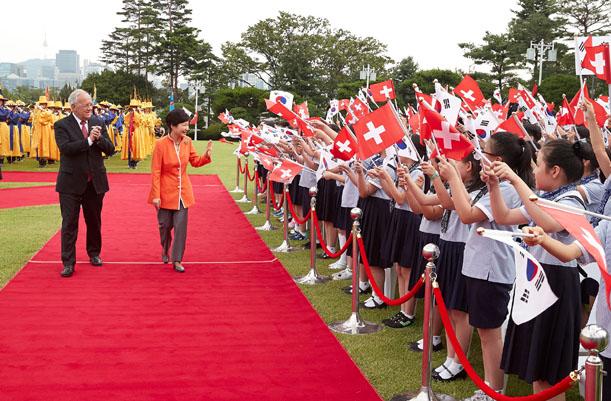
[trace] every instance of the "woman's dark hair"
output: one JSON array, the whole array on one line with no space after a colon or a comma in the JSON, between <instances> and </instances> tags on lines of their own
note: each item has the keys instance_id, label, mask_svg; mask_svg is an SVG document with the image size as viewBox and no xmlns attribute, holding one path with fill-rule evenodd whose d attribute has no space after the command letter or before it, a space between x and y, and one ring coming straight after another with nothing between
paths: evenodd
<instances>
[{"instance_id":1,"label":"woman's dark hair","mask_svg":"<svg viewBox=\"0 0 611 401\"><path fill-rule=\"evenodd\" d=\"M480 189L484 187L486 183L482 181L480 176L481 168L481 163L477 160L472 152L466 157L461 161L464 163L471 163L472 169L468 187L467 188L468 192L472 192Z\"/></svg>"},{"instance_id":2,"label":"woman's dark hair","mask_svg":"<svg viewBox=\"0 0 611 401\"><path fill-rule=\"evenodd\" d=\"M273 123L277 126L283 128L289 128L290 126L289 122L284 120L283 120Z\"/></svg>"},{"instance_id":3,"label":"woman's dark hair","mask_svg":"<svg viewBox=\"0 0 611 401\"><path fill-rule=\"evenodd\" d=\"M583 125L577 125L576 127L576 131L579 136L579 138L584 139L589 139L590 137L590 133L588 128Z\"/></svg>"},{"instance_id":4,"label":"woman's dark hair","mask_svg":"<svg viewBox=\"0 0 611 401\"><path fill-rule=\"evenodd\" d=\"M589 140L580 140L579 142L580 152L582 160L590 160L590 168L592 171L596 170L599 166L598 161L595 154L592 146Z\"/></svg>"},{"instance_id":5,"label":"woman's dark hair","mask_svg":"<svg viewBox=\"0 0 611 401\"><path fill-rule=\"evenodd\" d=\"M492 150L495 155L500 156L507 165L514 170L519 177L531 188L534 188L534 178L531 165L532 155L531 146L527 145L524 139L520 138L515 134L507 132L498 132L490 137Z\"/></svg>"},{"instance_id":6,"label":"woman's dark hair","mask_svg":"<svg viewBox=\"0 0 611 401\"><path fill-rule=\"evenodd\" d=\"M526 122L525 123L524 121L523 126L528 134L530 135L532 139L536 142L540 141L542 137L542 133L541 128L537 125Z\"/></svg>"},{"instance_id":7,"label":"woman's dark hair","mask_svg":"<svg viewBox=\"0 0 611 401\"><path fill-rule=\"evenodd\" d=\"M175 109L169 112L166 116L165 121L167 126L171 129L172 126L176 126L182 123L189 121L190 119L186 112L181 108L179 109Z\"/></svg>"},{"instance_id":8,"label":"woman's dark hair","mask_svg":"<svg viewBox=\"0 0 611 401\"><path fill-rule=\"evenodd\" d=\"M548 168L555 166L560 167L564 172L569 183L576 182L582 178L584 169L582 153L582 147L579 141L572 143L565 139L555 139L545 143L541 150L541 155L540 155Z\"/></svg>"},{"instance_id":9,"label":"woman's dark hair","mask_svg":"<svg viewBox=\"0 0 611 401\"><path fill-rule=\"evenodd\" d=\"M341 132L340 131L340 127L333 123L332 123L327 126L337 133Z\"/></svg>"}]
</instances>

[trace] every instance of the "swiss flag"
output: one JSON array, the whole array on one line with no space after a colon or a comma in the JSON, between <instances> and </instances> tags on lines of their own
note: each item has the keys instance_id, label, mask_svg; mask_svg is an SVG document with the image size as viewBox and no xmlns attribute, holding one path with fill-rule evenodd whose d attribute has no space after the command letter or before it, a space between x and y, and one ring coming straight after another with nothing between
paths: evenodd
<instances>
[{"instance_id":1,"label":"swiss flag","mask_svg":"<svg viewBox=\"0 0 611 401\"><path fill-rule=\"evenodd\" d=\"M298 126L301 130L304 136L308 137L312 137L314 136L314 132L310 125L304 120L298 117L297 122Z\"/></svg>"},{"instance_id":2,"label":"swiss flag","mask_svg":"<svg viewBox=\"0 0 611 401\"><path fill-rule=\"evenodd\" d=\"M374 101L379 102L385 101L389 99L394 99L396 98L393 81L391 80L386 81L370 85L371 95Z\"/></svg>"},{"instance_id":3,"label":"swiss flag","mask_svg":"<svg viewBox=\"0 0 611 401\"><path fill-rule=\"evenodd\" d=\"M509 132L515 134L521 138L525 138L525 135L523 127L518 119L517 115L514 114L511 116L497 127L493 133L494 134L498 132Z\"/></svg>"},{"instance_id":4,"label":"swiss flag","mask_svg":"<svg viewBox=\"0 0 611 401\"><path fill-rule=\"evenodd\" d=\"M594 110L597 123L598 127L603 127L605 124L607 119L606 114L607 116L606 110L599 104L590 98L589 95L587 85L583 85L583 98L589 100L593 105ZM582 89L580 89L575 95L569 105L573 108L574 116L574 123L578 125L584 124L587 128L588 125L583 112L578 106L579 101L582 97Z\"/></svg>"},{"instance_id":5,"label":"swiss flag","mask_svg":"<svg viewBox=\"0 0 611 401\"><path fill-rule=\"evenodd\" d=\"M577 240L596 261L598 265L606 286L607 294L607 305L611 310L611 304L609 296L611 289L611 276L608 271L605 252L603 247L591 224L588 222L583 214L576 211L571 211L555 202L539 199L537 205L556 220L560 224Z\"/></svg>"},{"instance_id":6,"label":"swiss flag","mask_svg":"<svg viewBox=\"0 0 611 401\"><path fill-rule=\"evenodd\" d=\"M258 152L257 155L261 163L267 170L272 171L274 166L274 164L272 160L268 155Z\"/></svg>"},{"instance_id":7,"label":"swiss flag","mask_svg":"<svg viewBox=\"0 0 611 401\"><path fill-rule=\"evenodd\" d=\"M280 103L276 103L268 99L265 99L267 109L277 115L287 120L292 127L297 127L297 118L296 114Z\"/></svg>"},{"instance_id":8,"label":"swiss flag","mask_svg":"<svg viewBox=\"0 0 611 401\"><path fill-rule=\"evenodd\" d=\"M341 99L338 104L339 108L339 110L348 110L348 109L350 105L350 100L348 99Z\"/></svg>"},{"instance_id":9,"label":"swiss flag","mask_svg":"<svg viewBox=\"0 0 611 401\"><path fill-rule=\"evenodd\" d=\"M362 100L357 97L354 101L350 104L349 109L355 116L358 120L359 119L363 117L367 114L369 113L368 107L367 106Z\"/></svg>"},{"instance_id":10,"label":"swiss flag","mask_svg":"<svg viewBox=\"0 0 611 401\"><path fill-rule=\"evenodd\" d=\"M230 134L235 135L233 136L239 135L242 133L242 129L237 125L233 124L229 126L228 127Z\"/></svg>"},{"instance_id":11,"label":"swiss flag","mask_svg":"<svg viewBox=\"0 0 611 401\"><path fill-rule=\"evenodd\" d=\"M611 64L610 60L609 47L608 43L597 46L592 46L592 37L590 36L585 43L585 57L580 66L593 72L599 78L606 81L609 84L611 84Z\"/></svg>"},{"instance_id":12,"label":"swiss flag","mask_svg":"<svg viewBox=\"0 0 611 401\"><path fill-rule=\"evenodd\" d=\"M513 88L511 88L509 89L508 98L508 103L518 103L519 101L519 96L521 96L521 91L518 90Z\"/></svg>"},{"instance_id":13,"label":"swiss flag","mask_svg":"<svg viewBox=\"0 0 611 401\"><path fill-rule=\"evenodd\" d=\"M454 93L462 98L469 106L473 110L480 106L480 105L484 99L484 97L476 81L468 75L465 76L459 85L454 89Z\"/></svg>"},{"instance_id":14,"label":"swiss flag","mask_svg":"<svg viewBox=\"0 0 611 401\"><path fill-rule=\"evenodd\" d=\"M566 98L564 98L562 106L556 115L557 123L562 126L575 124L574 119L575 112L573 107L571 107Z\"/></svg>"},{"instance_id":15,"label":"swiss flag","mask_svg":"<svg viewBox=\"0 0 611 401\"><path fill-rule=\"evenodd\" d=\"M346 161L350 160L353 156L357 153L358 147L357 143L352 134L348 130L345 126L338 134L336 137L331 150L331 154L338 159Z\"/></svg>"},{"instance_id":16,"label":"swiss flag","mask_svg":"<svg viewBox=\"0 0 611 401\"><path fill-rule=\"evenodd\" d=\"M427 135L431 135L435 137L437 147L442 154L451 159L461 161L474 150L474 145L453 126L439 113L424 105L420 109L420 113L425 117L427 128Z\"/></svg>"},{"instance_id":17,"label":"swiss flag","mask_svg":"<svg viewBox=\"0 0 611 401\"><path fill-rule=\"evenodd\" d=\"M309 118L309 113L308 109L307 102L305 102L300 105L295 104L294 106L293 104L293 109L296 115L303 119Z\"/></svg>"},{"instance_id":18,"label":"swiss flag","mask_svg":"<svg viewBox=\"0 0 611 401\"><path fill-rule=\"evenodd\" d=\"M260 152L273 157L278 157L278 154L275 148L265 148L261 147L257 149L260 151Z\"/></svg>"},{"instance_id":19,"label":"swiss flag","mask_svg":"<svg viewBox=\"0 0 611 401\"><path fill-rule=\"evenodd\" d=\"M391 146L403 138L404 132L393 111L390 104L386 103L385 105L370 113L365 116L353 125L353 128L358 140L359 146L359 156L361 160L367 159L375 154L380 152Z\"/></svg>"},{"instance_id":20,"label":"swiss flag","mask_svg":"<svg viewBox=\"0 0 611 401\"><path fill-rule=\"evenodd\" d=\"M492 106L492 110L496 117L500 120L504 120L506 117L508 107L508 103L507 105L507 109L499 104L493 104Z\"/></svg>"},{"instance_id":21,"label":"swiss flag","mask_svg":"<svg viewBox=\"0 0 611 401\"><path fill-rule=\"evenodd\" d=\"M532 91L532 95L535 96L537 93L537 85L535 81L534 84Z\"/></svg>"},{"instance_id":22,"label":"swiss flag","mask_svg":"<svg viewBox=\"0 0 611 401\"><path fill-rule=\"evenodd\" d=\"M227 113L220 113L218 117L217 118L222 122L225 124L229 124L230 123L230 119L229 118L226 114Z\"/></svg>"},{"instance_id":23,"label":"swiss flag","mask_svg":"<svg viewBox=\"0 0 611 401\"><path fill-rule=\"evenodd\" d=\"M269 177L271 181L282 183L290 183L295 176L303 169L303 166L297 163L291 161L287 159L283 159L282 163L281 163L275 167Z\"/></svg>"},{"instance_id":24,"label":"swiss flag","mask_svg":"<svg viewBox=\"0 0 611 401\"><path fill-rule=\"evenodd\" d=\"M420 129L420 118L419 113L413 113L409 119L409 124L411 128L413 133L419 133Z\"/></svg>"}]
</instances>

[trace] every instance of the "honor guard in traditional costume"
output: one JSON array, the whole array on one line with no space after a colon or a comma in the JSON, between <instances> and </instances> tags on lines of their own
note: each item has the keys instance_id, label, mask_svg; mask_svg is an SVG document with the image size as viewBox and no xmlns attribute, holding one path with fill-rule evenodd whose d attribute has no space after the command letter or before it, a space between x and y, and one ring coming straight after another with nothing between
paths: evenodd
<instances>
[{"instance_id":1,"label":"honor guard in traditional costume","mask_svg":"<svg viewBox=\"0 0 611 401\"><path fill-rule=\"evenodd\" d=\"M31 132L29 123L31 116L30 110L26 106L24 102L20 100L16 102L19 112L19 116L18 129L20 133L22 150L24 154L28 154L30 152ZM21 160L23 160L24 155L22 155Z\"/></svg>"},{"instance_id":2,"label":"honor guard in traditional costume","mask_svg":"<svg viewBox=\"0 0 611 401\"><path fill-rule=\"evenodd\" d=\"M10 149L9 128L7 122L9 114L9 109L5 107L5 103L9 100L3 96L0 88L0 165L4 164L4 159L10 157Z\"/></svg>"},{"instance_id":3,"label":"honor guard in traditional costume","mask_svg":"<svg viewBox=\"0 0 611 401\"><path fill-rule=\"evenodd\" d=\"M48 101L45 96L40 96L37 108L35 110L33 121L32 146L30 157L38 159L40 167L45 167L50 157L51 140L53 119L52 112L47 107ZM53 138L53 144L55 144L55 140Z\"/></svg>"},{"instance_id":4,"label":"honor guard in traditional costume","mask_svg":"<svg viewBox=\"0 0 611 401\"><path fill-rule=\"evenodd\" d=\"M7 123L9 127L9 150L8 163L13 163L22 157L23 153L23 149L21 141L19 126L20 118L19 111L15 102L11 100L9 100L6 105L9 110L9 114L7 119Z\"/></svg>"}]
</instances>

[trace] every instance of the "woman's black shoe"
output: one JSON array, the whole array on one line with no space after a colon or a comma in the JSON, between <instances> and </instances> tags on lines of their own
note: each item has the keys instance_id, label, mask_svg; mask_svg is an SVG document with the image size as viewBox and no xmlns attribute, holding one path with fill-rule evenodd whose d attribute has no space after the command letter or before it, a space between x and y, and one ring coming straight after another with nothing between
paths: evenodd
<instances>
[{"instance_id":1,"label":"woman's black shoe","mask_svg":"<svg viewBox=\"0 0 611 401\"><path fill-rule=\"evenodd\" d=\"M180 262L174 262L173 267L176 272L183 273L186 271Z\"/></svg>"}]
</instances>

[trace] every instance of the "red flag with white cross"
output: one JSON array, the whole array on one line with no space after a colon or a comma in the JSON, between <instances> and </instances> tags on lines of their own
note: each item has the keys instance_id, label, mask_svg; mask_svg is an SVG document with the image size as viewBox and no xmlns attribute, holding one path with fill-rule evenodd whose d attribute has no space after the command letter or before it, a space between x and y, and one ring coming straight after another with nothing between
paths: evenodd
<instances>
[{"instance_id":1,"label":"red flag with white cross","mask_svg":"<svg viewBox=\"0 0 611 401\"><path fill-rule=\"evenodd\" d=\"M474 150L474 145L453 126L439 113L426 105L421 105L420 111L426 121L427 130L435 139L439 151L447 157L454 160L461 161Z\"/></svg>"},{"instance_id":2,"label":"red flag with white cross","mask_svg":"<svg viewBox=\"0 0 611 401\"><path fill-rule=\"evenodd\" d=\"M276 103L267 99L265 99L267 109L282 118L288 121L292 127L297 127L297 115L294 113L281 103Z\"/></svg>"},{"instance_id":3,"label":"red flag with white cross","mask_svg":"<svg viewBox=\"0 0 611 401\"><path fill-rule=\"evenodd\" d=\"M373 100L377 102L380 102L396 98L393 81L391 80L386 81L370 85L370 89Z\"/></svg>"},{"instance_id":4,"label":"red flag with white cross","mask_svg":"<svg viewBox=\"0 0 611 401\"><path fill-rule=\"evenodd\" d=\"M591 43L591 36L586 43L585 49L586 53L584 60L582 62L581 66L591 71L599 78L606 81L609 84L611 84L611 66L609 50L609 43L596 46L587 45L588 41Z\"/></svg>"},{"instance_id":5,"label":"red flag with white cross","mask_svg":"<svg viewBox=\"0 0 611 401\"><path fill-rule=\"evenodd\" d=\"M359 148L359 156L361 160L367 159L375 154L380 152L393 145L403 138L404 134L403 130L392 109L390 103L384 105L368 114L353 125L353 129L357 137Z\"/></svg>"},{"instance_id":6,"label":"red flag with white cross","mask_svg":"<svg viewBox=\"0 0 611 401\"><path fill-rule=\"evenodd\" d=\"M370 112L367 106L362 100L357 97L353 100L354 101L350 104L349 109L354 115L357 119L359 119L363 117Z\"/></svg>"},{"instance_id":7,"label":"red flag with white cross","mask_svg":"<svg viewBox=\"0 0 611 401\"><path fill-rule=\"evenodd\" d=\"M297 163L291 161L287 159L283 159L282 163L278 164L273 170L269 177L271 181L282 183L290 183L295 176L303 169L303 166Z\"/></svg>"},{"instance_id":8,"label":"red flag with white cross","mask_svg":"<svg viewBox=\"0 0 611 401\"><path fill-rule=\"evenodd\" d=\"M303 119L309 118L309 113L308 109L307 102L305 102L300 105L295 104L293 105L293 109L296 115Z\"/></svg>"},{"instance_id":9,"label":"red flag with white cross","mask_svg":"<svg viewBox=\"0 0 611 401\"><path fill-rule=\"evenodd\" d=\"M484 99L484 97L476 81L468 75L465 76L459 85L454 88L454 93L459 96L467 103L469 107L473 110L480 106L480 105Z\"/></svg>"},{"instance_id":10,"label":"red flag with white cross","mask_svg":"<svg viewBox=\"0 0 611 401\"><path fill-rule=\"evenodd\" d=\"M345 126L338 134L335 139L332 149L330 151L332 155L338 159L346 161L350 160L357 152L358 146L356 141L352 134L348 130Z\"/></svg>"}]
</instances>

